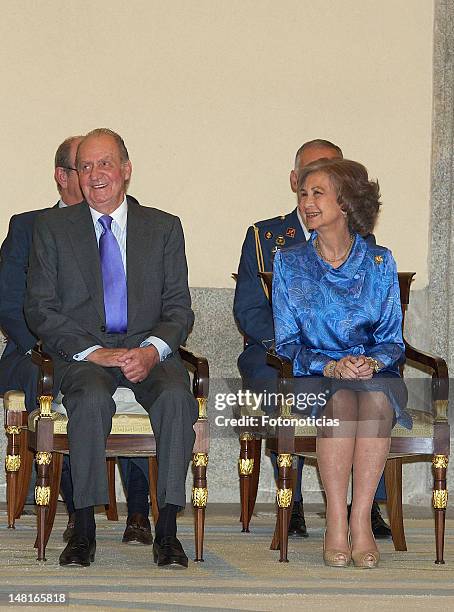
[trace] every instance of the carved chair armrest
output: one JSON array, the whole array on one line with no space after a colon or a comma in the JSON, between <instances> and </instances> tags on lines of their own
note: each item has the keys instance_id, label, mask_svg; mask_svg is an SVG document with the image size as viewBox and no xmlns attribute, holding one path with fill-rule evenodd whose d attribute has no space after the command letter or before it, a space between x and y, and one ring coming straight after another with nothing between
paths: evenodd
<instances>
[{"instance_id":1,"label":"carved chair armrest","mask_svg":"<svg viewBox=\"0 0 454 612\"><path fill-rule=\"evenodd\" d=\"M410 365L414 366L418 369L427 372L432 373L431 399L433 415L436 421L447 421L448 415L449 381L448 370L446 362L442 357L430 354L417 349L404 340L405 344L407 362L411 362Z\"/></svg>"},{"instance_id":2,"label":"carved chair armrest","mask_svg":"<svg viewBox=\"0 0 454 612\"><path fill-rule=\"evenodd\" d=\"M284 399L292 396L294 376L293 373L293 364L291 360L285 357L279 355L273 350L267 351L267 364L277 369L278 371L278 390ZM282 416L288 416L291 411L291 404L282 399L280 407L280 412Z\"/></svg>"},{"instance_id":3,"label":"carved chair armrest","mask_svg":"<svg viewBox=\"0 0 454 612\"><path fill-rule=\"evenodd\" d=\"M205 357L196 355L184 347L180 346L179 351L180 356L186 366L193 374L193 380L192 389L195 396L199 403L199 418L206 418L206 407L209 390L209 368L208 361Z\"/></svg>"},{"instance_id":4,"label":"carved chair armrest","mask_svg":"<svg viewBox=\"0 0 454 612\"><path fill-rule=\"evenodd\" d=\"M279 355L273 350L267 351L267 364L273 367L278 370L278 374L280 379L293 379L293 365L291 360L285 357Z\"/></svg>"},{"instance_id":5,"label":"carved chair armrest","mask_svg":"<svg viewBox=\"0 0 454 612\"><path fill-rule=\"evenodd\" d=\"M54 370L52 358L42 350L42 346L39 341L36 346L32 350L32 362L38 366L40 370L40 376L38 384L38 396L53 396L53 390Z\"/></svg>"}]
</instances>

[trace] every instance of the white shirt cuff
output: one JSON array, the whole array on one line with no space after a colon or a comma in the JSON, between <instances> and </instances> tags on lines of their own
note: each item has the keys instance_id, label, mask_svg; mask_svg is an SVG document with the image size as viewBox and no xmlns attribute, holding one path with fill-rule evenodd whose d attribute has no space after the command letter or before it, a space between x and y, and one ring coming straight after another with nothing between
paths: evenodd
<instances>
[{"instance_id":1,"label":"white shirt cuff","mask_svg":"<svg viewBox=\"0 0 454 612\"><path fill-rule=\"evenodd\" d=\"M99 345L95 345L91 347L90 347L84 351L81 352L74 355L72 359L79 361L86 360L87 357L93 352L98 349L103 348L103 347Z\"/></svg>"},{"instance_id":2,"label":"white shirt cuff","mask_svg":"<svg viewBox=\"0 0 454 612\"><path fill-rule=\"evenodd\" d=\"M160 357L160 361L165 360L167 356L171 354L171 349L166 342L159 338L154 336L149 336L140 344L140 348L146 347L152 345L156 348L158 352Z\"/></svg>"}]
</instances>

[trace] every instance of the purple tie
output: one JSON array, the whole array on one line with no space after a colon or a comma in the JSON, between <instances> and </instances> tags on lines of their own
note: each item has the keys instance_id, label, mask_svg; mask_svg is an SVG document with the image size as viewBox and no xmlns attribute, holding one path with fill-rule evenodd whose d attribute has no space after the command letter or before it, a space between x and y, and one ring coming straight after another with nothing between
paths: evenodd
<instances>
[{"instance_id":1,"label":"purple tie","mask_svg":"<svg viewBox=\"0 0 454 612\"><path fill-rule=\"evenodd\" d=\"M125 333L127 330L127 286L125 273L120 250L118 243L111 229L112 217L104 215L98 219L103 228L103 232L100 237L99 242L99 248L103 281L104 302L106 325L106 329L108 333Z\"/></svg>"}]
</instances>

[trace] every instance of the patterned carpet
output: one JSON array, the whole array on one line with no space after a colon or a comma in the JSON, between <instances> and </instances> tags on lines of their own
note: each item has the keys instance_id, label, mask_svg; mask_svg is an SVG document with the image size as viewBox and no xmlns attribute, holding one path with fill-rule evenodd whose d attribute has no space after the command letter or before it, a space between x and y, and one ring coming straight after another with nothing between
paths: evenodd
<instances>
[{"instance_id":1,"label":"patterned carpet","mask_svg":"<svg viewBox=\"0 0 454 612\"><path fill-rule=\"evenodd\" d=\"M57 557L62 549L61 535L67 518L59 513L47 551L47 562L39 565L33 548L35 516L25 516L19 520L15 531L7 530L4 508L0 510L0 610L19 608L23 610L75 609L176 611L217 610L308 610L427 610L447 611L454 609L454 535L452 519L448 521L446 544L446 566L434 566L433 521L416 509L405 509L406 516L417 516L406 520L408 553L396 553L390 541L379 544L383 559L378 570L361 571L352 567L345 569L326 568L323 564L321 554L323 526L320 507L310 507L307 516L310 537L305 540L290 540L289 564L278 564L278 553L268 550L274 525L271 506L262 507L253 519L251 534L241 534L238 519L238 507L231 505L209 507L206 532L205 563L191 563L187 571L160 570L153 564L151 547L120 544L125 519L116 523L107 521L104 515L97 515L97 559L90 568L60 568ZM7 592L66 592L69 596L69 606L7 606ZM180 538L190 559L194 555L192 516L189 510L179 521Z\"/></svg>"}]
</instances>

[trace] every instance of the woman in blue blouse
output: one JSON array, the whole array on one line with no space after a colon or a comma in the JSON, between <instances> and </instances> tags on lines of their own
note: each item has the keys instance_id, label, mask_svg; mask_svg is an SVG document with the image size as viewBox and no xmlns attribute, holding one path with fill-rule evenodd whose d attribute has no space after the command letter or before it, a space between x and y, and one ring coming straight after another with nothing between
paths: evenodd
<instances>
[{"instance_id":1,"label":"woman in blue blouse","mask_svg":"<svg viewBox=\"0 0 454 612\"><path fill-rule=\"evenodd\" d=\"M365 239L373 230L380 206L378 182L370 181L365 167L353 160L318 160L306 167L299 176L299 209L312 235L308 242L278 252L274 262L273 297L276 347L277 353L293 360L293 373L298 379L299 391L323 391L325 398L314 411L332 419L339 419L339 427L319 427L317 442L318 465L326 496L326 528L324 544L324 560L327 565L345 567L352 560L357 567L377 567L379 555L372 531L370 517L374 494L389 451L391 429L395 420L411 429L411 419L405 412L407 392L399 373L399 365L404 361L404 347L401 330L402 321L399 286L395 262L389 250L376 245L371 237ZM355 483L349 524L347 517L347 490L352 466Z\"/></svg>"}]
</instances>

